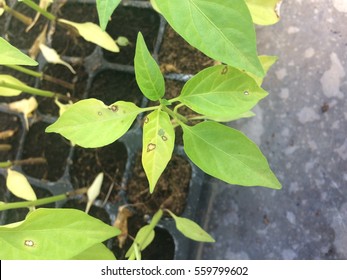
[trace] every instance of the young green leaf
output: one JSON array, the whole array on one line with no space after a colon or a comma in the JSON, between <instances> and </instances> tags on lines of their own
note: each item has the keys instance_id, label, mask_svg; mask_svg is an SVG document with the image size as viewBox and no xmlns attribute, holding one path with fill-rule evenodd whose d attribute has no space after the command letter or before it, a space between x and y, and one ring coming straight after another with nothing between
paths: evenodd
<instances>
[{"instance_id":1,"label":"young green leaf","mask_svg":"<svg viewBox=\"0 0 347 280\"><path fill-rule=\"evenodd\" d=\"M165 85L164 78L162 74L158 65L148 50L142 34L139 31L137 38L135 57L134 61L136 80L139 87L144 95L149 99L153 101L157 101L164 95L165 91Z\"/></svg>"},{"instance_id":2,"label":"young green leaf","mask_svg":"<svg viewBox=\"0 0 347 280\"><path fill-rule=\"evenodd\" d=\"M203 242L215 242L215 240L195 222L187 218L179 217L170 211L168 211L175 221L176 227L180 232L188 238L189 238L196 241Z\"/></svg>"},{"instance_id":3,"label":"young green leaf","mask_svg":"<svg viewBox=\"0 0 347 280\"><path fill-rule=\"evenodd\" d=\"M15 196L23 199L26 200L32 201L37 199L36 195L33 189L25 176L18 172L10 169L8 169L8 174L6 182L7 187L11 193L15 195Z\"/></svg>"},{"instance_id":4,"label":"young green leaf","mask_svg":"<svg viewBox=\"0 0 347 280\"><path fill-rule=\"evenodd\" d=\"M256 37L254 27L250 13L244 0L235 0L231 1L221 0L181 0L159 1L154 1L162 14L169 23L188 43L197 48L210 57L214 59L235 67L252 73L260 77L265 76L257 55L256 44Z\"/></svg>"},{"instance_id":5,"label":"young green leaf","mask_svg":"<svg viewBox=\"0 0 347 280\"><path fill-rule=\"evenodd\" d=\"M175 133L168 114L160 110L155 110L147 116L144 123L143 132L142 164L149 182L150 192L152 193L158 180L171 158L174 147Z\"/></svg>"},{"instance_id":6,"label":"young green leaf","mask_svg":"<svg viewBox=\"0 0 347 280\"><path fill-rule=\"evenodd\" d=\"M60 116L56 122L46 128L46 132L50 133L51 132L59 133L74 143L86 148L92 148L104 146L115 141L127 132L136 117L141 111L141 109L131 102L118 101L107 107L102 101L92 98L80 101L72 105Z\"/></svg>"},{"instance_id":7,"label":"young green leaf","mask_svg":"<svg viewBox=\"0 0 347 280\"><path fill-rule=\"evenodd\" d=\"M85 40L93 43L100 46L105 49L112 52L119 52L119 48L109 34L102 30L99 26L95 24L90 22L82 23L77 23L63 19L59 19L58 21L73 27L78 31L79 35L83 37Z\"/></svg>"},{"instance_id":8,"label":"young green leaf","mask_svg":"<svg viewBox=\"0 0 347 280\"><path fill-rule=\"evenodd\" d=\"M119 234L119 230L104 223L99 220L88 215L82 211L73 209L49 209L39 208L28 215L24 221L16 227L9 227L0 226L0 259L28 259L32 260L53 259L71 259L91 247Z\"/></svg>"},{"instance_id":9,"label":"young green leaf","mask_svg":"<svg viewBox=\"0 0 347 280\"><path fill-rule=\"evenodd\" d=\"M26 87L28 86L19 80L9 75L0 75L0 96L18 96L22 91L18 89L15 89L9 88L5 85L7 84L22 88L22 87Z\"/></svg>"},{"instance_id":10,"label":"young green leaf","mask_svg":"<svg viewBox=\"0 0 347 280\"><path fill-rule=\"evenodd\" d=\"M196 75L185 84L180 95L177 99L197 113L211 117L222 119L232 119L242 114L247 112L255 106L262 98L266 97L268 93L257 85L255 81L247 74L235 68L224 65L217 65L203 70Z\"/></svg>"},{"instance_id":11,"label":"young green leaf","mask_svg":"<svg viewBox=\"0 0 347 280\"><path fill-rule=\"evenodd\" d=\"M279 11L282 0L245 0L246 3L249 9L254 23L260 25L269 25L274 24L278 22L280 18L280 11Z\"/></svg>"},{"instance_id":12,"label":"young green leaf","mask_svg":"<svg viewBox=\"0 0 347 280\"><path fill-rule=\"evenodd\" d=\"M73 260L116 260L116 259L113 253L102 243L98 243L89 248L77 255L71 258Z\"/></svg>"},{"instance_id":13,"label":"young green leaf","mask_svg":"<svg viewBox=\"0 0 347 280\"><path fill-rule=\"evenodd\" d=\"M106 30L107 25L114 11L117 7L121 1L122 0L96 0L96 5L99 18L100 26L102 30Z\"/></svg>"},{"instance_id":14,"label":"young green leaf","mask_svg":"<svg viewBox=\"0 0 347 280\"><path fill-rule=\"evenodd\" d=\"M35 66L39 64L34 60L29 57L16 48L14 47L4 39L0 36L0 51L1 49L0 56L0 65L24 65Z\"/></svg>"},{"instance_id":15,"label":"young green leaf","mask_svg":"<svg viewBox=\"0 0 347 280\"><path fill-rule=\"evenodd\" d=\"M261 186L276 189L281 189L281 184L271 170L266 159L256 144L239 131L216 122L206 121L191 127L183 125L183 133L184 149L189 158L200 168L206 173L222 180L230 184L235 184L245 186Z\"/></svg>"},{"instance_id":16,"label":"young green leaf","mask_svg":"<svg viewBox=\"0 0 347 280\"><path fill-rule=\"evenodd\" d=\"M143 251L153 240L155 236L155 232L153 229L150 225L145 225L147 226L143 226L137 233L133 243L135 243L138 245L138 249L141 251ZM134 259L136 258L134 244L132 244L130 248L128 250L126 254L126 257L130 259Z\"/></svg>"}]
</instances>

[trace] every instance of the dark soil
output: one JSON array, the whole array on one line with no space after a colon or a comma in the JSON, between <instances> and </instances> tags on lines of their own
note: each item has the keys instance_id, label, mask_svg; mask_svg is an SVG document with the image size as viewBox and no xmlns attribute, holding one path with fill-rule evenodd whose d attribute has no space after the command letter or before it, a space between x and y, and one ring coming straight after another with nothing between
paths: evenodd
<instances>
[{"instance_id":1,"label":"dark soil","mask_svg":"<svg viewBox=\"0 0 347 280\"><path fill-rule=\"evenodd\" d=\"M127 159L127 152L123 143L117 141L102 148L94 149L76 148L74 152L73 162L70 173L72 183L75 188L87 187L91 185L95 178L100 172L104 172L104 178L101 193L98 198L104 200L111 186L113 185L113 189L109 201L114 202L119 200L118 193L121 183Z\"/></svg>"},{"instance_id":2,"label":"dark soil","mask_svg":"<svg viewBox=\"0 0 347 280\"><path fill-rule=\"evenodd\" d=\"M188 161L178 156L174 155L158 182L153 193L149 194L149 186L141 161L141 155L138 155L133 171L133 174L127 185L127 191L129 202L133 204L138 213L143 215L147 214L152 215L161 207L169 209L173 212L178 215L182 214L185 208L191 176L191 167Z\"/></svg>"},{"instance_id":3,"label":"dark soil","mask_svg":"<svg viewBox=\"0 0 347 280\"><path fill-rule=\"evenodd\" d=\"M17 19L12 17L9 28L7 32L10 43L16 47L20 49L26 50L30 49L39 34L43 31L44 27L48 22L48 20L42 16L40 16L39 20L33 27L30 31L26 32L27 25L26 25ZM29 7L24 4L18 1L14 9L19 12L20 12L29 17L34 18L36 14L36 11ZM33 1L38 2L39 1Z\"/></svg>"},{"instance_id":4,"label":"dark soil","mask_svg":"<svg viewBox=\"0 0 347 280\"><path fill-rule=\"evenodd\" d=\"M85 57L91 54L95 48L96 45L85 40L76 33L73 28L65 28L68 26L60 24L57 24L52 40L52 46L60 55L81 57ZM67 1L68 3L64 5L57 14L58 18L65 19L75 22L80 23L90 22L98 24L98 17L96 8L96 4L74 3L69 3L70 1Z\"/></svg>"},{"instance_id":5,"label":"dark soil","mask_svg":"<svg viewBox=\"0 0 347 280\"><path fill-rule=\"evenodd\" d=\"M105 209L96 206L92 206L89 211L88 214L102 221L107 224L110 224L110 219L108 214ZM86 202L81 200L77 200L73 199L75 200L70 200L66 202L63 206L63 208L69 208L78 209L82 211L85 211L86 207Z\"/></svg>"},{"instance_id":6,"label":"dark soil","mask_svg":"<svg viewBox=\"0 0 347 280\"><path fill-rule=\"evenodd\" d=\"M166 73L174 72L177 73L191 74L195 74L207 67L214 65L214 61L190 45L179 35L169 26L167 26L164 36L163 42L159 54L159 61L162 70Z\"/></svg>"},{"instance_id":7,"label":"dark soil","mask_svg":"<svg viewBox=\"0 0 347 280\"><path fill-rule=\"evenodd\" d=\"M110 70L106 70L99 73L94 79L88 97L92 98L96 98L103 101L107 105L108 105L120 100L133 102L140 107L143 96L140 90L137 85L136 80L134 75L126 73Z\"/></svg>"},{"instance_id":8,"label":"dark soil","mask_svg":"<svg viewBox=\"0 0 347 280\"><path fill-rule=\"evenodd\" d=\"M3 162L10 160L15 160L18 149L21 136L22 130L21 124L19 118L15 115L8 114L0 112L0 145L10 145L8 150L5 149L3 150L0 149L0 161Z\"/></svg>"},{"instance_id":9,"label":"dark soil","mask_svg":"<svg viewBox=\"0 0 347 280\"><path fill-rule=\"evenodd\" d=\"M85 91L88 78L88 74L82 66L73 66L77 74L73 74L69 69L62 65L58 65L48 64L44 70L44 74L49 75L55 78L65 82L70 83L73 87L73 89L70 89L59 84L44 80L42 80L41 85L42 89L47 90L65 95L68 95L75 100L74 101L82 99ZM38 110L42 113L57 116L59 115L59 109L52 98L37 97L39 104ZM59 101L63 103L67 103L61 100Z\"/></svg>"},{"instance_id":10,"label":"dark soil","mask_svg":"<svg viewBox=\"0 0 347 280\"><path fill-rule=\"evenodd\" d=\"M45 129L49 124L42 122L37 122L30 127L25 139L23 153L23 158L38 157L46 158L48 164L32 165L26 165L22 167L25 174L36 178L51 181L55 181L63 176L70 147L69 142L59 135L54 133L45 133Z\"/></svg>"},{"instance_id":11,"label":"dark soil","mask_svg":"<svg viewBox=\"0 0 347 280\"><path fill-rule=\"evenodd\" d=\"M130 41L130 45L124 47L120 47L120 53L114 53L104 50L103 50L105 59L112 62L129 65L133 65L134 56L135 52L136 40L138 32L141 32L144 37L145 41L150 52L153 52L158 32L160 19L158 15L155 11L148 9L144 9L129 7L118 6L113 15L110 22L109 22L106 30L115 40L120 36L126 37Z\"/></svg>"}]
</instances>

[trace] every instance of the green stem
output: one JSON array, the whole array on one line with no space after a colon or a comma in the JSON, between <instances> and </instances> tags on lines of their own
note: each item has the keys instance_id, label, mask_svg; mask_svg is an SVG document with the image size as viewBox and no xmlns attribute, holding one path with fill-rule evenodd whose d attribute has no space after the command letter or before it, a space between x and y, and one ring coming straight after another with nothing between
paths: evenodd
<instances>
[{"instance_id":1,"label":"green stem","mask_svg":"<svg viewBox=\"0 0 347 280\"><path fill-rule=\"evenodd\" d=\"M12 166L13 165L11 161L7 161L5 162L0 162L0 168L8 168Z\"/></svg>"},{"instance_id":2,"label":"green stem","mask_svg":"<svg viewBox=\"0 0 347 280\"><path fill-rule=\"evenodd\" d=\"M142 113L144 112L153 111L158 109L162 106L160 105L156 105L158 106L153 106L149 107L141 108L140 112Z\"/></svg>"},{"instance_id":3,"label":"green stem","mask_svg":"<svg viewBox=\"0 0 347 280\"><path fill-rule=\"evenodd\" d=\"M88 190L88 188L81 188L73 191L58 195L45 198L41 198L33 201L28 201L16 202L0 204L0 211L8 210L11 209L26 208L36 206L38 206L51 203L58 201L64 200L71 197L82 194L85 194Z\"/></svg>"},{"instance_id":4,"label":"green stem","mask_svg":"<svg viewBox=\"0 0 347 280\"><path fill-rule=\"evenodd\" d=\"M37 5L37 4L30 0L22 0L22 2L31 8L35 10L44 16L51 21L53 21L57 18L54 15L48 12Z\"/></svg>"},{"instance_id":5,"label":"green stem","mask_svg":"<svg viewBox=\"0 0 347 280\"><path fill-rule=\"evenodd\" d=\"M60 99L69 101L71 99L70 98L64 95L57 93L56 93L49 91L38 89L32 87L19 85L12 84L2 80L1 82L0 80L0 87L5 87L13 89L18 90L32 94L36 95L41 96L52 98L58 98Z\"/></svg>"},{"instance_id":6,"label":"green stem","mask_svg":"<svg viewBox=\"0 0 347 280\"><path fill-rule=\"evenodd\" d=\"M14 10L5 4L3 6L4 10L20 21L24 23L26 25L30 25L32 23L32 19L19 12L15 10Z\"/></svg>"},{"instance_id":7,"label":"green stem","mask_svg":"<svg viewBox=\"0 0 347 280\"><path fill-rule=\"evenodd\" d=\"M21 72L29 75L35 77L46 80L47 81L60 85L71 90L74 90L74 85L65 81L58 79L49 75L45 74L41 72L34 71L18 65L4 65L7 67Z\"/></svg>"},{"instance_id":8,"label":"green stem","mask_svg":"<svg viewBox=\"0 0 347 280\"><path fill-rule=\"evenodd\" d=\"M52 203L57 201L64 200L67 198L68 198L68 194L62 194L58 195L46 198L43 198L32 201L15 202L11 203L0 204L0 211L8 210L10 209L25 208L29 207L42 205Z\"/></svg>"},{"instance_id":9,"label":"green stem","mask_svg":"<svg viewBox=\"0 0 347 280\"><path fill-rule=\"evenodd\" d=\"M143 246L147 241L148 237L149 237L152 230L156 227L163 215L163 210L159 209L154 215L149 225L149 230L148 228L147 235L143 238L143 242L140 244L139 245L138 243L140 250ZM135 260L136 258L135 252L130 255L129 260ZM134 243L136 241L135 239Z\"/></svg>"},{"instance_id":10,"label":"green stem","mask_svg":"<svg viewBox=\"0 0 347 280\"><path fill-rule=\"evenodd\" d=\"M174 119L179 123L186 123L188 121L187 118L186 118L182 115L178 113L173 111L167 107L166 106L162 106L162 110L166 112Z\"/></svg>"},{"instance_id":11,"label":"green stem","mask_svg":"<svg viewBox=\"0 0 347 280\"><path fill-rule=\"evenodd\" d=\"M44 164L48 163L47 162L47 160L45 158L41 157L38 157L34 158L29 158L20 160L8 161L4 162L0 162L0 168L9 168L13 166L26 165Z\"/></svg>"}]
</instances>

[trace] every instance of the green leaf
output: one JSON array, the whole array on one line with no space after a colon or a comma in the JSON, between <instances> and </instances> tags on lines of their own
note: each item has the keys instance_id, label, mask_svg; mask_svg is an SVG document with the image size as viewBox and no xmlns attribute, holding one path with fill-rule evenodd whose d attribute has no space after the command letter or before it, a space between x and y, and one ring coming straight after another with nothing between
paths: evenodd
<instances>
[{"instance_id":1,"label":"green leaf","mask_svg":"<svg viewBox=\"0 0 347 280\"><path fill-rule=\"evenodd\" d=\"M261 63L265 73L269 72L268 71L271 67L278 59L278 57L274 56L267 56L263 55L258 57ZM247 74L253 78L259 86L261 86L263 82L263 78L258 77L255 75L251 73L247 72Z\"/></svg>"},{"instance_id":2,"label":"green leaf","mask_svg":"<svg viewBox=\"0 0 347 280\"><path fill-rule=\"evenodd\" d=\"M46 132L52 132L59 133L74 143L86 148L93 148L107 145L115 141L127 132L138 114L141 112L141 109L131 102L118 101L107 107L102 101L92 98L90 99L82 100L72 105L60 116L56 122L46 128Z\"/></svg>"},{"instance_id":3,"label":"green leaf","mask_svg":"<svg viewBox=\"0 0 347 280\"><path fill-rule=\"evenodd\" d=\"M80 36L82 36L86 41L91 42L95 44L100 46L105 49L112 52L119 52L119 48L116 44L115 42L109 34L104 31L97 25L91 22L79 23L74 22L63 19L58 19L58 21L67 25L71 26L77 30Z\"/></svg>"},{"instance_id":4,"label":"green leaf","mask_svg":"<svg viewBox=\"0 0 347 280\"><path fill-rule=\"evenodd\" d=\"M280 18L279 10L282 0L245 0L246 3L249 9L254 23L260 25L269 25L274 24L278 22Z\"/></svg>"},{"instance_id":5,"label":"green leaf","mask_svg":"<svg viewBox=\"0 0 347 280\"><path fill-rule=\"evenodd\" d=\"M9 75L0 75L0 96L16 96L20 95L22 91L17 89L13 89L6 87L6 84L15 85L15 86L23 88L28 87L28 86L19 80Z\"/></svg>"},{"instance_id":6,"label":"green leaf","mask_svg":"<svg viewBox=\"0 0 347 280\"><path fill-rule=\"evenodd\" d=\"M174 147L175 136L175 132L170 120L170 118L167 113L160 110L155 110L146 117L143 129L143 138L142 163L149 182L150 192L152 193L158 180L171 158Z\"/></svg>"},{"instance_id":7,"label":"green leaf","mask_svg":"<svg viewBox=\"0 0 347 280\"><path fill-rule=\"evenodd\" d=\"M158 65L148 50L142 34L139 31L137 38L136 48L135 55L134 63L136 79L138 85L144 95L149 99L153 101L156 101L163 97L165 92L165 85L164 78L162 74Z\"/></svg>"},{"instance_id":8,"label":"green leaf","mask_svg":"<svg viewBox=\"0 0 347 280\"><path fill-rule=\"evenodd\" d=\"M77 255L71 258L73 260L116 260L116 259L113 253L102 243L98 243L89 248Z\"/></svg>"},{"instance_id":9,"label":"green leaf","mask_svg":"<svg viewBox=\"0 0 347 280\"><path fill-rule=\"evenodd\" d=\"M152 227L153 226L147 225L145 226L143 226L137 233L133 243L126 253L126 257L130 259L135 259L135 248L134 244L136 243L138 247L139 250L142 251L152 242L155 236L155 232Z\"/></svg>"},{"instance_id":10,"label":"green leaf","mask_svg":"<svg viewBox=\"0 0 347 280\"><path fill-rule=\"evenodd\" d=\"M3 226L0 227L0 259L28 259L32 260L51 259L71 259L96 244L98 244L111 237L118 235L121 232L116 228L105 224L99 220L90 216L79 210L71 209L49 209L39 208L28 215L24 222L15 227L10 228Z\"/></svg>"},{"instance_id":11,"label":"green leaf","mask_svg":"<svg viewBox=\"0 0 347 280\"><path fill-rule=\"evenodd\" d=\"M232 119L242 114L247 112L255 106L261 99L265 97L268 93L259 87L254 80L254 79L245 73L235 68L224 65L219 65L205 69L197 74L185 84L180 95L177 99L196 112L200 114L221 119Z\"/></svg>"},{"instance_id":12,"label":"green leaf","mask_svg":"<svg viewBox=\"0 0 347 280\"><path fill-rule=\"evenodd\" d=\"M203 242L215 242L215 240L195 222L187 218L179 217L170 211L168 211L175 221L176 225L176 228L186 237L196 241Z\"/></svg>"},{"instance_id":13,"label":"green leaf","mask_svg":"<svg viewBox=\"0 0 347 280\"><path fill-rule=\"evenodd\" d=\"M24 65L35 66L39 64L34 60L29 57L16 48L14 47L4 39L0 36L0 51L1 49L0 56L0 65Z\"/></svg>"},{"instance_id":14,"label":"green leaf","mask_svg":"<svg viewBox=\"0 0 347 280\"><path fill-rule=\"evenodd\" d=\"M6 181L6 184L9 191L17 197L22 198L22 199L32 201L37 199L36 195L33 189L27 179L24 175L16 171L9 169L7 170L8 174Z\"/></svg>"},{"instance_id":15,"label":"green leaf","mask_svg":"<svg viewBox=\"0 0 347 280\"><path fill-rule=\"evenodd\" d=\"M239 131L216 122L206 121L191 127L183 125L183 133L184 149L189 158L200 168L206 173L222 180L230 184L235 184L245 186L261 186L276 189L281 189L281 184L271 170L266 159L256 144Z\"/></svg>"},{"instance_id":16,"label":"green leaf","mask_svg":"<svg viewBox=\"0 0 347 280\"><path fill-rule=\"evenodd\" d=\"M197 48L210 57L214 59L235 67L252 73L260 77L265 76L257 55L256 44L256 36L251 16L246 4L243 0L235 0L231 1L221 0L181 0L159 1L154 1L162 14L169 23L188 43Z\"/></svg>"},{"instance_id":17,"label":"green leaf","mask_svg":"<svg viewBox=\"0 0 347 280\"><path fill-rule=\"evenodd\" d=\"M110 18L117 7L121 1L122 0L96 0L96 5L98 13L99 18L100 26L102 30L106 30L106 28Z\"/></svg>"},{"instance_id":18,"label":"green leaf","mask_svg":"<svg viewBox=\"0 0 347 280\"><path fill-rule=\"evenodd\" d=\"M230 118L211 117L208 116L204 119L211 120L218 122L229 122L244 118L250 118L255 116L255 114L251 111L249 111L238 115L236 115Z\"/></svg>"}]
</instances>

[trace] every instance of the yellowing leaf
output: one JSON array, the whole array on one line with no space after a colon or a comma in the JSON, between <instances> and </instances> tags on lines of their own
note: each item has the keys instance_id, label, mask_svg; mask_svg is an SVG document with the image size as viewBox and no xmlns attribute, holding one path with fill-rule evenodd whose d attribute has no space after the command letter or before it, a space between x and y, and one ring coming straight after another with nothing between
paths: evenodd
<instances>
[{"instance_id":1,"label":"yellowing leaf","mask_svg":"<svg viewBox=\"0 0 347 280\"><path fill-rule=\"evenodd\" d=\"M13 102L8 105L11 110L17 111L21 113L23 113L25 120L26 124L26 128L28 131L29 127L28 122L28 117L30 117L32 112L36 110L38 106L38 104L35 98L33 97L31 97L27 99L18 100L20 101Z\"/></svg>"},{"instance_id":2,"label":"yellowing leaf","mask_svg":"<svg viewBox=\"0 0 347 280\"><path fill-rule=\"evenodd\" d=\"M88 200L85 212L88 213L92 204L100 193L100 191L102 184L104 175L101 171L94 180L92 184L88 189L87 194Z\"/></svg>"},{"instance_id":3,"label":"yellowing leaf","mask_svg":"<svg viewBox=\"0 0 347 280\"><path fill-rule=\"evenodd\" d=\"M16 87L24 87L28 86L17 79L9 75L0 75L0 96L17 96L23 92L19 89L13 89L8 87L8 85L12 85Z\"/></svg>"},{"instance_id":4,"label":"yellowing leaf","mask_svg":"<svg viewBox=\"0 0 347 280\"><path fill-rule=\"evenodd\" d=\"M18 172L10 169L8 169L8 174L6 183L8 188L11 193L20 198L31 201L36 200L36 195L28 181L25 176Z\"/></svg>"},{"instance_id":5,"label":"yellowing leaf","mask_svg":"<svg viewBox=\"0 0 347 280\"><path fill-rule=\"evenodd\" d=\"M245 0L246 3L249 9L254 23L260 25L269 25L274 24L279 21L280 16L280 12L279 11L282 0Z\"/></svg>"},{"instance_id":6,"label":"yellowing leaf","mask_svg":"<svg viewBox=\"0 0 347 280\"><path fill-rule=\"evenodd\" d=\"M66 24L75 28L78 32L80 36L81 36L87 41L91 42L100 46L103 48L112 52L119 52L119 47L117 46L115 42L109 34L102 30L99 26L95 24L90 22L82 23L77 23L63 19L59 19L59 22Z\"/></svg>"},{"instance_id":7,"label":"yellowing leaf","mask_svg":"<svg viewBox=\"0 0 347 280\"><path fill-rule=\"evenodd\" d=\"M47 62L55 64L61 64L65 66L74 74L76 74L75 70L73 69L71 65L61 59L57 52L53 49L43 44L40 44L39 47L43 55L47 61Z\"/></svg>"}]
</instances>

